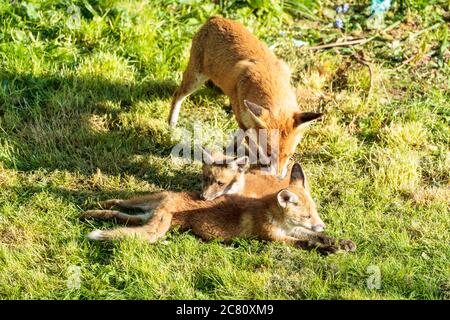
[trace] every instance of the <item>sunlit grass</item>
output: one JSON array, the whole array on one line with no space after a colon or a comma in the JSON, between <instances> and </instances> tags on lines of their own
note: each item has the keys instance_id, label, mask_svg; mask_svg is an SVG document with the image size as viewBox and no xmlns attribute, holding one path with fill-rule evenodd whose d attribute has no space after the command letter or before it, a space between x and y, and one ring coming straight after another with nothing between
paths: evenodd
<instances>
[{"instance_id":1,"label":"sunlit grass","mask_svg":"<svg viewBox=\"0 0 450 320\"><path fill-rule=\"evenodd\" d=\"M4 0L0 2L0 198L0 298L7 299L326 299L448 299L450 295L450 227L448 178L450 165L449 140L449 64L398 67L404 57L385 40L368 44L364 49L369 54L374 72L372 95L367 97L370 84L368 69L353 59L349 50L311 52L292 46L292 37L329 42L340 35L325 22L313 22L325 30L298 29L296 22L278 14L277 7L264 8L259 17L248 7L225 2L222 7L201 0L179 5L172 1L73 1L80 10L80 20L75 20L66 1L11 2ZM175 142L166 124L171 96L180 80L187 62L191 37L208 16L215 13L241 20L291 65L300 106L303 110L325 112L324 119L309 128L294 157L303 164L322 218L333 236L352 239L358 246L357 252L326 257L273 243L242 239L226 245L219 242L205 243L190 233L170 232L166 239L154 245L132 239L118 243L99 244L86 241L83 236L92 229L112 227L114 222L79 221L78 216L88 206L106 198L128 197L139 193L164 190L201 190L201 164L172 163L170 152ZM229 107L229 100L214 89L204 87L184 102L179 125L191 130L196 122L208 129L205 142L224 136L237 126ZM430 46L440 51L444 32L442 27L424 34L416 43L427 42L416 57L421 60ZM367 282L372 267L380 268L381 288L368 289ZM429 9L425 9L415 22L422 28L435 23ZM415 42L405 41L405 54L414 54ZM79 270L79 286L72 285L73 270ZM312 14L317 6L311 1ZM297 24L308 25L309 19ZM284 29L289 36L279 35Z\"/></svg>"}]
</instances>

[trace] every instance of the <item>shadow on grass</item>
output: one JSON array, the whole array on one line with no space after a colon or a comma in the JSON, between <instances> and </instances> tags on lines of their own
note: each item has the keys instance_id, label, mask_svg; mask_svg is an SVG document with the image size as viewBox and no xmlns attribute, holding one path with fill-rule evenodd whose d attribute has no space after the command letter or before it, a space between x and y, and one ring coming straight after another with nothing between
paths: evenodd
<instances>
[{"instance_id":1,"label":"shadow on grass","mask_svg":"<svg viewBox=\"0 0 450 320\"><path fill-rule=\"evenodd\" d=\"M173 144L170 131L166 123L172 93L176 88L176 83L170 80L151 80L145 79L131 83L118 81L112 81L100 77L51 75L35 76L28 74L9 74L0 72L0 116L2 117L0 139L8 142L7 151L0 155L5 167L22 171L45 170L61 170L89 175L101 170L103 174L116 175L123 174L132 175L150 182L161 188L166 188L176 182L176 189L185 189L191 187L193 181L200 180L198 176L174 170L168 165ZM202 90L202 94L209 94L214 96L220 93L208 88Z\"/></svg>"}]
</instances>

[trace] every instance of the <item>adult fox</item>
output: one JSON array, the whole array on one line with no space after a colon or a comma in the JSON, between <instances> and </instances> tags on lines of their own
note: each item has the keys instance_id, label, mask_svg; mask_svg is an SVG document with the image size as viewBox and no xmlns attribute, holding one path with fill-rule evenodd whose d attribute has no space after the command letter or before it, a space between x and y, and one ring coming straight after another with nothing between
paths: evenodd
<instances>
[{"instance_id":1,"label":"adult fox","mask_svg":"<svg viewBox=\"0 0 450 320\"><path fill-rule=\"evenodd\" d=\"M176 126L182 101L201 86L208 78L223 91L230 98L233 111L240 128L244 130L251 129L259 129L278 130L278 149L268 138L267 155L276 155L276 173L278 177L285 177L290 156L294 153L307 124L321 116L321 113L301 112L297 102L295 93L290 83L291 77L289 68L284 62L280 60L260 41L241 24L237 22L219 17L211 17L200 29L193 39L188 66L184 73L180 87L176 90L172 102L169 120L170 126Z\"/></svg>"},{"instance_id":2,"label":"adult fox","mask_svg":"<svg viewBox=\"0 0 450 320\"><path fill-rule=\"evenodd\" d=\"M276 193L257 199L244 198L234 195L223 197L210 201L202 201L198 193L180 192L163 192L127 200L112 199L105 202L101 205L107 209L114 207L126 209L140 209L147 213L140 215L129 215L119 211L111 210L88 210L81 217L86 218L92 217L106 219L114 218L135 225L145 222L143 226L125 227L101 231L97 229L86 236L91 240L112 240L132 235L142 237L152 243L163 237L172 226L180 226L184 230L190 229L195 234L205 240L219 238L228 241L236 237L255 238L272 241L279 241L303 249L316 249L321 253L335 253L339 251L353 251L356 247L352 241L348 240L337 241L332 238L313 230L322 230L324 225L317 212L314 202L305 193L305 177L300 164L294 164L291 174L289 186Z\"/></svg>"}]
</instances>

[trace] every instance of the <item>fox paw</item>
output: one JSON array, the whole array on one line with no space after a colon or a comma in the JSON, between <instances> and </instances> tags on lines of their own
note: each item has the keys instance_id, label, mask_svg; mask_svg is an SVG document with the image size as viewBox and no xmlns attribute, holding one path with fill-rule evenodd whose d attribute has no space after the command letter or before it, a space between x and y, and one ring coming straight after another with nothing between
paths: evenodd
<instances>
[{"instance_id":1,"label":"fox paw","mask_svg":"<svg viewBox=\"0 0 450 320\"><path fill-rule=\"evenodd\" d=\"M356 250L356 245L353 241L349 240L341 240L340 239L339 244L340 249L349 252L351 252Z\"/></svg>"},{"instance_id":2,"label":"fox paw","mask_svg":"<svg viewBox=\"0 0 450 320\"><path fill-rule=\"evenodd\" d=\"M97 229L91 232L86 235L86 238L90 240L99 241L106 240L106 239L105 235L103 231Z\"/></svg>"},{"instance_id":3,"label":"fox paw","mask_svg":"<svg viewBox=\"0 0 450 320\"><path fill-rule=\"evenodd\" d=\"M324 255L334 254L340 251L339 247L338 247L334 245L322 245L316 248L317 252Z\"/></svg>"}]
</instances>

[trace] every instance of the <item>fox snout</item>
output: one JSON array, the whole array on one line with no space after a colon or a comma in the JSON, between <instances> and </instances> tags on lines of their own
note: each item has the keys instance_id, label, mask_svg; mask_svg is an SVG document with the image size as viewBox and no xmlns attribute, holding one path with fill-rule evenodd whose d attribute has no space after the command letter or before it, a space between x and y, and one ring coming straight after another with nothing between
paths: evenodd
<instances>
[{"instance_id":1,"label":"fox snout","mask_svg":"<svg viewBox=\"0 0 450 320\"><path fill-rule=\"evenodd\" d=\"M288 168L288 165L287 165L283 167L281 171L279 171L277 177L279 181L283 180L286 176Z\"/></svg>"},{"instance_id":2,"label":"fox snout","mask_svg":"<svg viewBox=\"0 0 450 320\"><path fill-rule=\"evenodd\" d=\"M206 192L202 192L204 193L201 193L200 198L203 200L209 201L214 199L217 198L217 194L213 194L211 195Z\"/></svg>"},{"instance_id":3,"label":"fox snout","mask_svg":"<svg viewBox=\"0 0 450 320\"><path fill-rule=\"evenodd\" d=\"M325 224L319 216L316 217L318 218L313 218L311 225L311 229L316 232L322 232L324 231L326 227Z\"/></svg>"},{"instance_id":4,"label":"fox snout","mask_svg":"<svg viewBox=\"0 0 450 320\"><path fill-rule=\"evenodd\" d=\"M283 180L285 178L288 171L289 165L289 161L284 162L286 163L281 164L281 163L279 164L277 169L276 170L276 175L279 181Z\"/></svg>"},{"instance_id":5,"label":"fox snout","mask_svg":"<svg viewBox=\"0 0 450 320\"><path fill-rule=\"evenodd\" d=\"M312 226L313 231L318 232L322 232L324 231L326 227L324 223L322 222L317 224L316 224Z\"/></svg>"},{"instance_id":6,"label":"fox snout","mask_svg":"<svg viewBox=\"0 0 450 320\"><path fill-rule=\"evenodd\" d=\"M282 166L272 165L267 167L263 167L263 170L267 173L274 176L280 181L284 180L288 171L288 163L285 164L285 165L281 167Z\"/></svg>"},{"instance_id":7,"label":"fox snout","mask_svg":"<svg viewBox=\"0 0 450 320\"><path fill-rule=\"evenodd\" d=\"M208 197L208 195L204 193L201 193L200 198L203 200L209 200Z\"/></svg>"}]
</instances>

